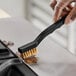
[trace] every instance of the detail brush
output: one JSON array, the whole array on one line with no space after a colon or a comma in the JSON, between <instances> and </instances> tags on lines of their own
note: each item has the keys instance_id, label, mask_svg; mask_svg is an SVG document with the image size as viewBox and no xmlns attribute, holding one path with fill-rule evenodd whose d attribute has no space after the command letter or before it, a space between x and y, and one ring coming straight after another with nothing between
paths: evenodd
<instances>
[{"instance_id":1,"label":"detail brush","mask_svg":"<svg viewBox=\"0 0 76 76\"><path fill-rule=\"evenodd\" d=\"M33 41L25 45L18 48L18 50L20 53L22 58L24 59L28 58L32 56L35 56L37 53L37 49L36 48L40 43L43 39L51 33L55 31L57 29L61 27L64 23L66 16L65 16L59 20L55 23L51 25L39 34L37 38Z\"/></svg>"}]
</instances>

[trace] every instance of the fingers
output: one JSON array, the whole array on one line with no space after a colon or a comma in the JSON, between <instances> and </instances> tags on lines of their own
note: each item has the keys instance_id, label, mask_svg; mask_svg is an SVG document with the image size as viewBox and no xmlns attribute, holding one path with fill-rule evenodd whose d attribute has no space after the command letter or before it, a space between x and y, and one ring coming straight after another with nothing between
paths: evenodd
<instances>
[{"instance_id":1,"label":"fingers","mask_svg":"<svg viewBox=\"0 0 76 76\"><path fill-rule=\"evenodd\" d=\"M59 20L62 14L63 14L63 10L70 4L72 0L67 1L69 0L62 0L62 2L61 2L57 5L55 15L54 14L54 19L55 21Z\"/></svg>"},{"instance_id":2,"label":"fingers","mask_svg":"<svg viewBox=\"0 0 76 76\"><path fill-rule=\"evenodd\" d=\"M69 3L68 7L70 10L74 7L70 4Z\"/></svg>"},{"instance_id":3,"label":"fingers","mask_svg":"<svg viewBox=\"0 0 76 76\"><path fill-rule=\"evenodd\" d=\"M67 11L67 9L63 9L63 12L60 17L62 17L68 14L70 11Z\"/></svg>"},{"instance_id":4,"label":"fingers","mask_svg":"<svg viewBox=\"0 0 76 76\"><path fill-rule=\"evenodd\" d=\"M63 11L60 17L62 17L69 14L70 12L73 8L70 4L64 9L63 10Z\"/></svg>"},{"instance_id":5,"label":"fingers","mask_svg":"<svg viewBox=\"0 0 76 76\"><path fill-rule=\"evenodd\" d=\"M52 9L55 9L55 6L56 6L56 11L55 11L54 20L55 20L55 22L60 19L61 17L63 17L63 16L68 14L67 18L66 18L65 23L67 24L68 23L72 20L76 19L76 6L75 7L71 6L71 4L72 2L76 2L76 0L62 0L62 2L59 3L59 4L57 5L57 0L53 0L53 2L50 5L52 7ZM57 6L56 6L57 5Z\"/></svg>"},{"instance_id":6,"label":"fingers","mask_svg":"<svg viewBox=\"0 0 76 76\"><path fill-rule=\"evenodd\" d=\"M52 9L54 9L57 3L57 2L58 1L54 0L53 1L50 5Z\"/></svg>"},{"instance_id":7,"label":"fingers","mask_svg":"<svg viewBox=\"0 0 76 76\"><path fill-rule=\"evenodd\" d=\"M74 7L69 14L65 20L65 24L71 23L70 22L71 20L75 20L76 18L76 7Z\"/></svg>"}]
</instances>

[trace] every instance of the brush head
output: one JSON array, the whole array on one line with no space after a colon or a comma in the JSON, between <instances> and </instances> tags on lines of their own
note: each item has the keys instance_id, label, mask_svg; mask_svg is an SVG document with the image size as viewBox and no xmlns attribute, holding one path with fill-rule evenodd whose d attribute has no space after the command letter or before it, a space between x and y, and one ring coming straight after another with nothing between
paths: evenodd
<instances>
[{"instance_id":1,"label":"brush head","mask_svg":"<svg viewBox=\"0 0 76 76\"><path fill-rule=\"evenodd\" d=\"M21 54L21 57L24 59L34 56L37 54L37 49L35 48L32 49L27 51Z\"/></svg>"},{"instance_id":2,"label":"brush head","mask_svg":"<svg viewBox=\"0 0 76 76\"><path fill-rule=\"evenodd\" d=\"M32 42L27 44L19 48L18 47L18 51L21 53L21 57L24 59L28 58L37 54L37 48L36 50L37 44L37 42L35 41Z\"/></svg>"},{"instance_id":3,"label":"brush head","mask_svg":"<svg viewBox=\"0 0 76 76\"><path fill-rule=\"evenodd\" d=\"M24 53L27 52L28 53L30 51L35 51L36 49L35 48L37 47L37 43L38 42L35 41L31 42L25 45L18 48L18 50L20 53Z\"/></svg>"}]
</instances>

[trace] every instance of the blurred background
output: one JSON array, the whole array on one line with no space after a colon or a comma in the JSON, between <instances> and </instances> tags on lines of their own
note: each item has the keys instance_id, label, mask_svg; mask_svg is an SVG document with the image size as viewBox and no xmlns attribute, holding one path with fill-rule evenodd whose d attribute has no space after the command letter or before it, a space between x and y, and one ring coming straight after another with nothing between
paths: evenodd
<instances>
[{"instance_id":1,"label":"blurred background","mask_svg":"<svg viewBox=\"0 0 76 76\"><path fill-rule=\"evenodd\" d=\"M10 18L15 17L28 19L27 20L34 24L34 26L41 30L41 31L47 27L48 26L52 24L53 22L52 17L53 19L53 13L54 13L52 9L50 7L51 0L0 0L0 19L5 18ZM68 50L74 54L76 54L76 50L75 52L76 48L75 46L76 42L75 44L76 40L75 38L76 36L75 31L76 27L75 24L76 22L72 23L71 22L70 26L64 26L60 29L59 29L56 31L51 35L50 34L50 39L52 39L59 45Z\"/></svg>"}]
</instances>

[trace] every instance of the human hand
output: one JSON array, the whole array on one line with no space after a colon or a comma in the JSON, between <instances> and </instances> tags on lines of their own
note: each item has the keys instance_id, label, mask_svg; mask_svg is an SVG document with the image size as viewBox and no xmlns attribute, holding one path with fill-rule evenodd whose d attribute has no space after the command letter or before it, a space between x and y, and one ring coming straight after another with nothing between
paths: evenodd
<instances>
[{"instance_id":1,"label":"human hand","mask_svg":"<svg viewBox=\"0 0 76 76\"><path fill-rule=\"evenodd\" d=\"M63 0L57 1L59 0L53 0L53 2L49 5L51 6L53 10L55 10L54 18L55 22L61 18L62 17L66 15L67 15L66 19L65 20L65 24L67 24L76 19L76 4L76 0ZM73 1L74 4L75 2L75 5L73 6L71 5Z\"/></svg>"}]
</instances>

